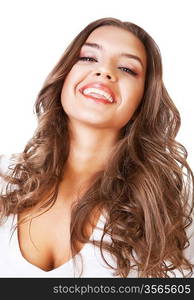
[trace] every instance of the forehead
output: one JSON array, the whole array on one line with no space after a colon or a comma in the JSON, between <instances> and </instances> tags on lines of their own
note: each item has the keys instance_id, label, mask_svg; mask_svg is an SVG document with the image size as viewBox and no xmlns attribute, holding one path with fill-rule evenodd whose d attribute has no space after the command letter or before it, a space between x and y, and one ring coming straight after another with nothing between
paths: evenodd
<instances>
[{"instance_id":1,"label":"forehead","mask_svg":"<svg viewBox=\"0 0 194 300\"><path fill-rule=\"evenodd\" d=\"M145 65L146 61L146 51L144 46L142 42L134 35L130 32L124 29L116 27L117 26L108 25L110 26L102 26L94 30L88 37L86 41L86 42L95 43L102 45L104 51L119 53L122 52L128 52L132 54L140 56Z\"/></svg>"}]
</instances>

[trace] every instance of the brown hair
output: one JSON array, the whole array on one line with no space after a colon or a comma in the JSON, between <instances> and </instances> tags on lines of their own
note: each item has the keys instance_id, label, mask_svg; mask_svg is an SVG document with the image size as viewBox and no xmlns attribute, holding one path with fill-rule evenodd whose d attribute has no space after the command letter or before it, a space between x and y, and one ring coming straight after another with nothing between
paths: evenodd
<instances>
[{"instance_id":1,"label":"brown hair","mask_svg":"<svg viewBox=\"0 0 194 300\"><path fill-rule=\"evenodd\" d=\"M186 228L191 224L194 198L193 187L194 179L192 171L187 162L187 152L184 146L177 142L175 138L180 127L180 114L168 94L162 79L162 66L160 52L156 44L146 31L133 23L125 22L112 18L103 18L91 23L77 35L47 78L38 95L35 105L35 110L38 120L38 125L33 136L20 154L10 176L4 177L8 182L5 195L0 195L1 213L1 219L13 213L17 213L34 206L39 202L43 195L47 195L41 207L45 208L53 205L56 200L59 183L62 178L65 163L68 157L70 140L68 132L68 118L61 105L60 97L63 84L66 77L72 67L78 60L80 49L92 31L101 26L115 26L133 33L144 45L147 55L147 70L144 94L142 100L133 117L122 129L120 138L114 148L104 170L97 173L91 185L77 203L72 212L71 231L72 250L75 254L77 241L88 242L88 237L84 234L85 223L90 213L98 206L104 208L107 217L101 241L95 244L100 247L102 257L105 249L115 256L117 263L114 274L125 278L133 267L133 263L139 272L139 277L169 277L168 272L178 268L182 273L184 269L188 270L187 277L192 274L192 265L186 258L183 250L189 245ZM110 243L104 241L104 234L111 235ZM18 188L10 190L9 186L16 184ZM189 204L189 195L191 200Z\"/></svg>"}]
</instances>

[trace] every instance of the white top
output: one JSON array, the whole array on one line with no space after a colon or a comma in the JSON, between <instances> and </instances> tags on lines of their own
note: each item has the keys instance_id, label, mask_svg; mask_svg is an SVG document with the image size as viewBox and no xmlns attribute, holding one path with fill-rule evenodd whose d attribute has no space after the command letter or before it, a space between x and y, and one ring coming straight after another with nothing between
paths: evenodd
<instances>
[{"instance_id":1,"label":"white top","mask_svg":"<svg viewBox=\"0 0 194 300\"><path fill-rule=\"evenodd\" d=\"M15 230L15 226L17 223L17 215L10 215L5 223L0 226L0 277L79 277L81 265L80 255L75 255L76 261L76 269L73 263L73 259L71 259L64 264L50 271L45 271L27 261L22 255L19 245L17 227ZM114 271L104 261L100 252L100 248L90 243L86 243L79 253L81 254L83 265L83 272L81 277L95 278L99 277L117 277L113 275ZM89 240L101 240L102 232L105 222L105 217L102 213L95 228ZM187 256L194 264L194 235L192 230L191 246L186 251ZM116 266L115 258L109 253L104 250L103 253L108 262L112 265ZM182 277L182 275L177 269L174 276L169 272L169 276L173 277ZM135 270L128 274L128 277L139 277ZM105 241L110 240L109 236L105 235Z\"/></svg>"}]
</instances>

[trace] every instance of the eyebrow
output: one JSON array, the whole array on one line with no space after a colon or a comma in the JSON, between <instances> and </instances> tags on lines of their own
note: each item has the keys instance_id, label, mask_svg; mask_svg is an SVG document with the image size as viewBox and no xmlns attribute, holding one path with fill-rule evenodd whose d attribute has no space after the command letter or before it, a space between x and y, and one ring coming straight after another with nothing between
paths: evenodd
<instances>
[{"instance_id":1,"label":"eyebrow","mask_svg":"<svg viewBox=\"0 0 194 300\"><path fill-rule=\"evenodd\" d=\"M122 52L121 54L120 52L120 56L121 56L137 60L141 65L144 70L144 66L142 60L140 59L141 58L133 54L127 53ZM100 45L96 43L92 43L86 42L88 43L83 44L83 46L86 46L94 48L99 50L103 50L103 47Z\"/></svg>"}]
</instances>

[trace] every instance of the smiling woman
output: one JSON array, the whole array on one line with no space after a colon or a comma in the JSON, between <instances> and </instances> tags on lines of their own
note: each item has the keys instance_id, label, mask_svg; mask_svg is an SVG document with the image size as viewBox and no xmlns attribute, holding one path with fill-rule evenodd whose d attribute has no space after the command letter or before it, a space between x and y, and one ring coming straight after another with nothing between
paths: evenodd
<instances>
[{"instance_id":1,"label":"smiling woman","mask_svg":"<svg viewBox=\"0 0 194 300\"><path fill-rule=\"evenodd\" d=\"M142 98L144 90L146 67L146 52L144 46L140 40L129 31L113 26L103 26L94 30L89 36L81 48L78 60L74 65L67 76L62 89L62 105L68 116L72 116L71 125L73 126L75 120L77 126L78 119L83 124L90 124L91 129L91 122L95 128L105 128L109 131L106 134L112 133L117 138L122 127L124 127L131 118ZM101 103L110 105L99 105ZM100 130L100 135L103 133ZM113 39L115 43L112 44Z\"/></svg>"},{"instance_id":2,"label":"smiling woman","mask_svg":"<svg viewBox=\"0 0 194 300\"><path fill-rule=\"evenodd\" d=\"M2 155L0 168L2 183L0 202L1 219L0 234L0 277L15 277L186 277L193 276L193 259L194 241L192 225L194 198L193 186L194 180L193 174L187 162L187 152L184 146L175 141L180 125L180 114L166 91L162 78L162 68L160 52L156 44L147 32L135 24L112 18L104 18L91 23L77 35L47 78L36 100L35 106L38 122L36 131L22 152L8 157Z\"/></svg>"}]
</instances>

